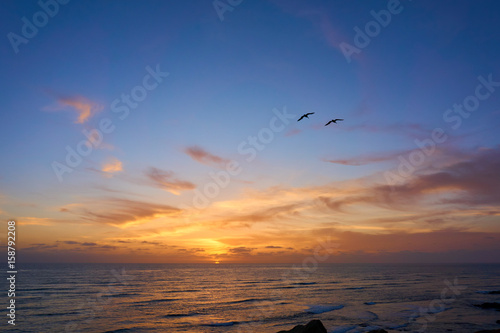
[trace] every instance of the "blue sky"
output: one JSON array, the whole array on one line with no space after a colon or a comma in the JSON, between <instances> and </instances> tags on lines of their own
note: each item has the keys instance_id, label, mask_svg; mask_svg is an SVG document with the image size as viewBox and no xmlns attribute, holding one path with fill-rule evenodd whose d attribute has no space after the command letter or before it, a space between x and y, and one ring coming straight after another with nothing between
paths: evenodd
<instances>
[{"instance_id":1,"label":"blue sky","mask_svg":"<svg viewBox=\"0 0 500 333\"><path fill-rule=\"evenodd\" d=\"M368 254L383 252L374 240L372 248L350 248L346 231L375 238L387 235L432 238L440 232L460 233L458 237L498 237L498 192L488 189L480 172L496 168L500 139L498 131L500 93L493 90L455 130L443 117L446 111L475 93L481 77L500 82L498 15L498 2L433 1L243 1L220 17L212 1L71 1L61 5L31 39L14 47L8 38L9 32L22 36L23 16L31 22L42 9L36 1L2 1L0 27L5 37L0 46L2 76L1 137L0 213L4 219L15 219L26 226L26 239L22 240L28 258L68 260L62 252L89 250L63 242L91 240L99 245L81 261L120 260L146 253L158 253L153 261L172 261L177 247L189 250L192 243L205 250L180 259L187 261L267 261L271 255L285 262L306 254L309 242L278 254L262 250L280 238L279 231L292 235L307 232L313 244L320 229L344 246L344 252L361 251L360 260L374 261ZM436 128L443 128L448 138L397 186L395 195L407 198L412 203L402 208L391 200L372 200L388 182L386 174L398 169L402 157L408 159L412 151L420 151L414 141L429 139ZM53 170L53 161L64 163L67 145L75 149L85 137L82 132L99 128L100 120L109 118L115 128L71 173L65 173L61 183ZM169 73L123 120L110 108L114 100L142 85L150 67ZM242 169L202 212L193 208L193 198L211 181L210 172L222 172L228 160L238 161ZM355 46L355 26L363 31L375 13L392 7L399 10L349 62L341 49L342 42ZM294 116L249 163L237 148L269 126L271 120L284 110ZM438 258L453 258L451 251L469 251L469 260L480 259L475 250L494 258L499 248L454 248L450 246L432 249ZM145 239L174 246L171 250L153 246L147 249L136 246ZM424 246L409 249L402 246L390 251L427 253ZM129 248L113 248L118 240L131 240ZM464 170L479 170L477 177L470 180ZM404 215L411 222L386 223ZM305 112L315 112L308 120L296 121ZM340 192L349 203L347 210L337 197ZM342 117L343 121L324 127L326 121ZM279 243L284 248L297 241L290 238ZM234 247L247 249L235 256ZM229 243L226 234L233 235Z\"/></svg>"}]
</instances>

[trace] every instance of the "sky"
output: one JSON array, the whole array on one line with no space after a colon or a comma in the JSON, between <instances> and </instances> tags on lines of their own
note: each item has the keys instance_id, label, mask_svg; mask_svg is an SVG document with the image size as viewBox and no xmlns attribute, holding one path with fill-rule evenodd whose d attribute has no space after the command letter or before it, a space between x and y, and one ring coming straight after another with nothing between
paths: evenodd
<instances>
[{"instance_id":1,"label":"sky","mask_svg":"<svg viewBox=\"0 0 500 333\"><path fill-rule=\"evenodd\" d=\"M326 262L409 263L500 262L500 60L499 1L301 1L297 0L85 1L69 0L7 1L0 3L1 54L0 105L0 219L5 222L0 234L4 247L8 220L15 220L19 262L218 263L289 263ZM301 114L314 113L298 122ZM344 119L324 126L330 119Z\"/></svg>"}]
</instances>

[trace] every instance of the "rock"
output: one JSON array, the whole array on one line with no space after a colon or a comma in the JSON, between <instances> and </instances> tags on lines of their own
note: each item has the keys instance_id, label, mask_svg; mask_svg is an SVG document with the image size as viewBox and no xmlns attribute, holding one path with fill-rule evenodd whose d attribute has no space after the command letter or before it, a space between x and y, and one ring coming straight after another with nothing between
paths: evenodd
<instances>
[{"instance_id":1,"label":"rock","mask_svg":"<svg viewBox=\"0 0 500 333\"><path fill-rule=\"evenodd\" d=\"M320 320L313 320L304 326L305 325L299 325L295 326L292 330L286 331L281 331L277 333L327 333L327 331Z\"/></svg>"},{"instance_id":2,"label":"rock","mask_svg":"<svg viewBox=\"0 0 500 333\"><path fill-rule=\"evenodd\" d=\"M500 311L500 303L493 302L495 303L485 302L487 303L477 304L474 306L479 307L483 309L494 309L498 311Z\"/></svg>"},{"instance_id":3,"label":"rock","mask_svg":"<svg viewBox=\"0 0 500 333\"><path fill-rule=\"evenodd\" d=\"M476 333L500 333L500 329L497 329L493 330L483 330L475 332Z\"/></svg>"},{"instance_id":4,"label":"rock","mask_svg":"<svg viewBox=\"0 0 500 333\"><path fill-rule=\"evenodd\" d=\"M499 324L500 324L500 320L497 320L496 323Z\"/></svg>"},{"instance_id":5,"label":"rock","mask_svg":"<svg viewBox=\"0 0 500 333\"><path fill-rule=\"evenodd\" d=\"M367 333L388 333L386 330L382 329L378 329L376 330L372 330Z\"/></svg>"}]
</instances>

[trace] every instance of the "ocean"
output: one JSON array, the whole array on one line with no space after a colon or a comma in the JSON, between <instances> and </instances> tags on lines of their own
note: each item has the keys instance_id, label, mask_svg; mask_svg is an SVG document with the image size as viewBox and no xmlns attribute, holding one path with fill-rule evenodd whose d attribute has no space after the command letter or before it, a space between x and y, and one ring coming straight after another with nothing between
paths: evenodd
<instances>
[{"instance_id":1,"label":"ocean","mask_svg":"<svg viewBox=\"0 0 500 333\"><path fill-rule=\"evenodd\" d=\"M25 264L20 266L16 279L16 326L8 325L5 301L2 331L15 332L174 332L213 333L217 332L260 333L275 333L315 319L320 319L329 332L364 332L376 328L383 328L391 332L474 332L478 330L500 328L500 313L494 310L482 309L474 305L489 302L500 302L500 295L489 292L500 290L500 265L475 264L467 265L377 264L322 264L315 266L284 264L277 265L235 264Z\"/></svg>"}]
</instances>

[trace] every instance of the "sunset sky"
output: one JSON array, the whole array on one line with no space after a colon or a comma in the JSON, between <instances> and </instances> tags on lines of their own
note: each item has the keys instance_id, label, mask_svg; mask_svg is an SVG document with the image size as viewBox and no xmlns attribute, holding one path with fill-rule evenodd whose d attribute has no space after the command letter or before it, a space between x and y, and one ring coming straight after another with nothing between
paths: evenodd
<instances>
[{"instance_id":1,"label":"sunset sky","mask_svg":"<svg viewBox=\"0 0 500 333\"><path fill-rule=\"evenodd\" d=\"M18 260L26 262L293 263L312 257L319 244L332 244L323 262L500 262L500 3L496 1L301 1L297 0L143 1L47 1L46 15L38 1L8 1L0 3L1 55L0 150L0 219L17 221ZM5 244L7 224L0 231L1 245ZM315 112L308 119L296 120L306 112ZM323 126L335 117L345 121Z\"/></svg>"}]
</instances>

